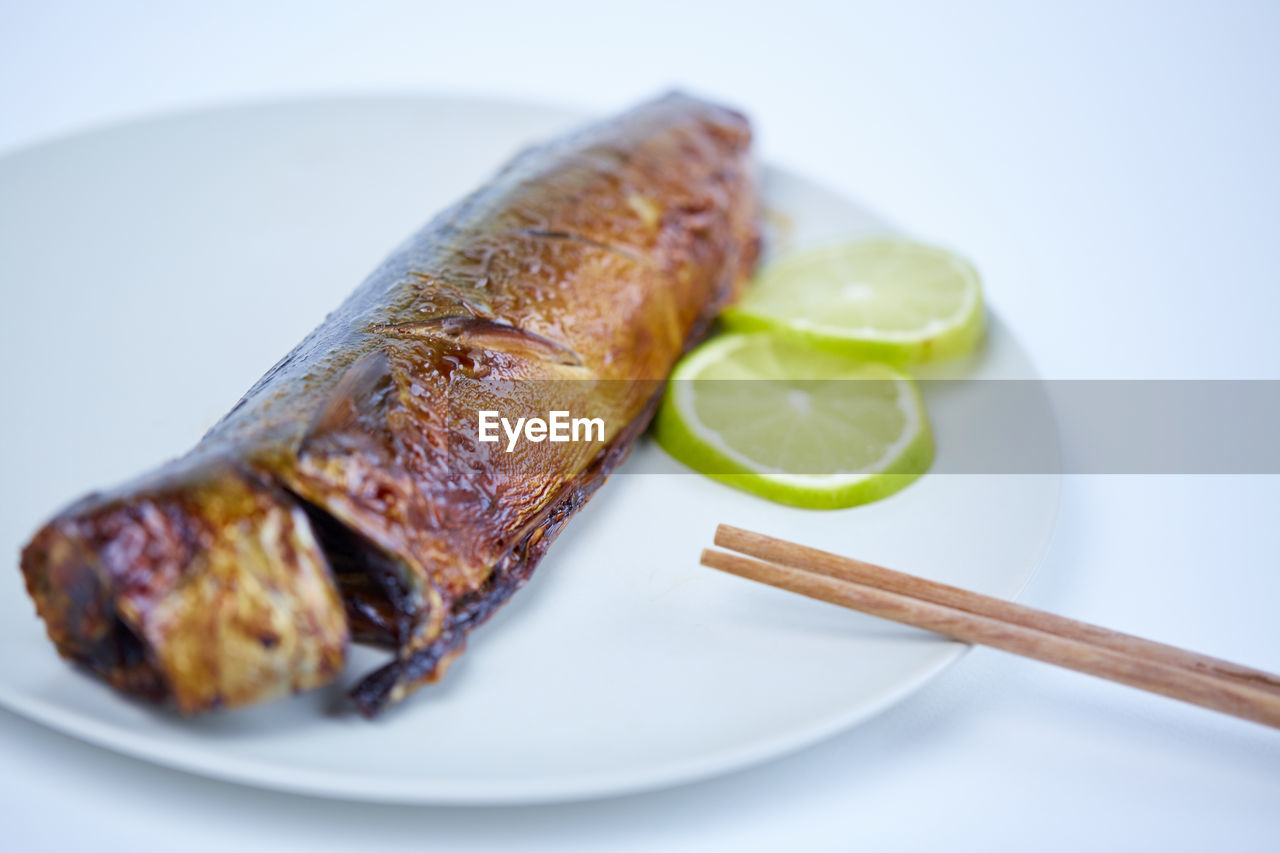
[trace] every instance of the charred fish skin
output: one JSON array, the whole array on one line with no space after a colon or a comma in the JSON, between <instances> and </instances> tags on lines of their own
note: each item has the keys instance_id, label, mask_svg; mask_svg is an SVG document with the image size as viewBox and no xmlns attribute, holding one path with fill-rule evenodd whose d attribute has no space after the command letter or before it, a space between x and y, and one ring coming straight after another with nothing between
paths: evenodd
<instances>
[{"instance_id":1,"label":"charred fish skin","mask_svg":"<svg viewBox=\"0 0 1280 853\"><path fill-rule=\"evenodd\" d=\"M759 242L748 123L734 111L674 93L519 155L480 190L443 212L394 252L328 319L260 380L188 456L135 483L69 507L39 532L25 550L21 568L55 645L118 688L194 711L249 703L332 680L349 636L389 648L394 658L352 690L356 704L369 716L441 676L473 630L524 583L563 525L605 480L649 421L670 368L741 288L754 263ZM601 444L546 444L512 453L476 439L476 410L591 410L608 424ZM245 653L239 634L275 637L276 655ZM172 615L199 611L202 624ZM195 632L226 642L201 645ZM173 529L199 531L184 540Z\"/></svg>"},{"instance_id":2,"label":"charred fish skin","mask_svg":"<svg viewBox=\"0 0 1280 853\"><path fill-rule=\"evenodd\" d=\"M24 550L21 561L27 587L59 652L123 691L156 701L169 700L183 713L242 705L324 685L341 672L349 637L338 590L301 507L277 486L231 461L195 454L112 493L83 498L44 527Z\"/></svg>"}]
</instances>

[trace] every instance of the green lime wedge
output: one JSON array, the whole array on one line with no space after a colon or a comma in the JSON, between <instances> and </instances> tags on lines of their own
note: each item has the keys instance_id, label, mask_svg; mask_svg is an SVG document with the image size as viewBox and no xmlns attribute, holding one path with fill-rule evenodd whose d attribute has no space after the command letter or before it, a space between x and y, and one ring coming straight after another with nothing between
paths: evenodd
<instances>
[{"instance_id":1,"label":"green lime wedge","mask_svg":"<svg viewBox=\"0 0 1280 853\"><path fill-rule=\"evenodd\" d=\"M676 459L713 478L780 503L811 508L842 508L877 500L903 488L923 473L933 459L932 435L923 403L913 379L891 367L821 350L769 333L724 334L695 349L676 366L654 428L658 443Z\"/></svg>"},{"instance_id":2,"label":"green lime wedge","mask_svg":"<svg viewBox=\"0 0 1280 853\"><path fill-rule=\"evenodd\" d=\"M789 255L767 266L755 279L740 302L722 316L729 329L743 331L766 329L783 333L828 350L891 363L916 363L961 355L975 349L983 333L983 307L979 275L968 262L951 252L902 239L885 238L853 241Z\"/></svg>"}]
</instances>

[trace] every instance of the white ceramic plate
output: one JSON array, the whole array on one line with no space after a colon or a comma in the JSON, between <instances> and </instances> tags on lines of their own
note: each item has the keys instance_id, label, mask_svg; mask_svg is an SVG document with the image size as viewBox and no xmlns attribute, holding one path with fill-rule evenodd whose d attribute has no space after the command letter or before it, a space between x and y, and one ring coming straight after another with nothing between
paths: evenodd
<instances>
[{"instance_id":1,"label":"white ceramic plate","mask_svg":"<svg viewBox=\"0 0 1280 853\"><path fill-rule=\"evenodd\" d=\"M776 506L690 474L648 474L661 452L648 441L568 527L526 589L480 631L445 680L374 723L337 711L342 685L265 707L186 720L121 697L57 659L15 570L18 548L48 514L89 489L110 485L182 452L267 368L325 316L389 250L437 209L473 188L519 147L566 128L576 117L544 107L446 99L350 99L251 106L132 123L43 145L0 159L0 360L6 487L0 493L0 550L12 562L0 585L0 704L98 745L174 767L249 784L334 797L420 803L514 803L597 797L686 782L780 755L853 725L908 695L960 656L961 645L699 568L696 557L720 521L782 535L985 592L1015 596L1036 566L1055 525L1058 477L930 475L884 502L848 511L812 512ZM797 245L887 227L870 213L788 172L766 169L766 201L788 221L781 236ZM997 323L970 376L1030 377L1034 373L1012 335ZM945 400L933 411L942 455L948 452ZM348 669L348 682L371 662L363 652Z\"/></svg>"}]
</instances>

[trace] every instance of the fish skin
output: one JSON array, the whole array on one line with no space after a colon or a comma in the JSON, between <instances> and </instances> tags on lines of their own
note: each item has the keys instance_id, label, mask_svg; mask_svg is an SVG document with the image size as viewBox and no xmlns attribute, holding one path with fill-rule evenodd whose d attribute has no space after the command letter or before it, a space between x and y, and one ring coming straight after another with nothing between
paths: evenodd
<instances>
[{"instance_id":1,"label":"fish skin","mask_svg":"<svg viewBox=\"0 0 1280 853\"><path fill-rule=\"evenodd\" d=\"M185 713L242 705L324 684L337 677L349 639L386 646L394 657L351 691L358 708L370 716L441 676L473 630L524 583L565 522L603 483L650 420L668 372L744 284L758 253L757 209L747 121L735 111L673 93L517 156L486 185L440 214L402 245L321 325L264 376L189 455L107 494L90 496L64 510L37 533L21 557L27 586L58 650L122 690L174 704ZM605 442L525 444L514 452L477 440L476 411L482 408L527 415L561 409L605 418Z\"/></svg>"},{"instance_id":2,"label":"fish skin","mask_svg":"<svg viewBox=\"0 0 1280 853\"><path fill-rule=\"evenodd\" d=\"M155 701L170 701L183 713L249 704L328 684L341 672L350 634L339 591L302 508L282 489L227 457L192 454L107 495L88 495L42 528L22 552L22 568L28 589L58 651L123 691Z\"/></svg>"}]
</instances>

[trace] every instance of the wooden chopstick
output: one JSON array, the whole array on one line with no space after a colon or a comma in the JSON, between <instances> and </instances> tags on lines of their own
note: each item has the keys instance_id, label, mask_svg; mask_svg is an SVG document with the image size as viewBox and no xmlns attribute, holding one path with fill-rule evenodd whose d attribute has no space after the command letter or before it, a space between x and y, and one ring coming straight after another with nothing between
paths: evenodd
<instances>
[{"instance_id":1,"label":"wooden chopstick","mask_svg":"<svg viewBox=\"0 0 1280 853\"><path fill-rule=\"evenodd\" d=\"M828 558L813 566L806 561L810 552L840 561L847 559L724 526L716 535L717 544L737 543L758 551L763 539L771 554L781 554L790 566L708 549L702 555L703 564L716 569L967 642L984 645L1108 679L1280 729L1280 696L1273 687L1280 681L1272 675L1126 635L1110 636L1111 631L915 577L872 566L860 563L856 573L871 583L844 578L848 566L841 566L836 577L826 571L836 565ZM945 596L967 604L961 608L936 600ZM1257 673L1263 679L1242 679L1238 673ZM896 589L887 589L877 582L886 578ZM1229 668L1229 676L1215 669L1223 663ZM1017 622L1004 617L1015 607ZM1215 668L1206 670L1203 662L1212 660ZM1071 631L1069 635L1053 630L1060 627ZM1049 617L1040 628L1039 618Z\"/></svg>"},{"instance_id":2,"label":"wooden chopstick","mask_svg":"<svg viewBox=\"0 0 1280 853\"><path fill-rule=\"evenodd\" d=\"M1115 651L1227 678L1280 695L1280 676L1190 651L1126 634L992 597L751 531L722 524L717 529L714 541L716 545L764 560L886 590L1107 648Z\"/></svg>"}]
</instances>

